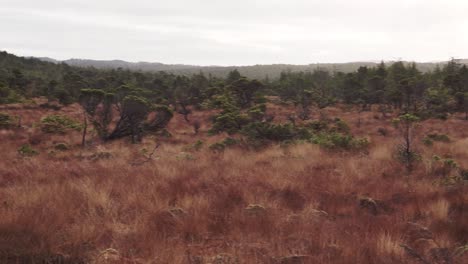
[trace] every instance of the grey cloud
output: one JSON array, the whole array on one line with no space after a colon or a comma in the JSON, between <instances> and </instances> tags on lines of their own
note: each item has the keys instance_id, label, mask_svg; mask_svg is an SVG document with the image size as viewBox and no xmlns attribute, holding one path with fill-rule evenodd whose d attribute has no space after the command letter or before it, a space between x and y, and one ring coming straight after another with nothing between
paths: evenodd
<instances>
[{"instance_id":1,"label":"grey cloud","mask_svg":"<svg viewBox=\"0 0 468 264\"><path fill-rule=\"evenodd\" d=\"M361 60L374 60L399 58L422 61L447 59L451 56L468 57L467 51L468 37L465 33L468 23L468 19L464 13L468 8L468 1L408 0L381 1L369 0L343 1L335 0L322 1L312 0L243 0L233 1L211 0L198 1L178 0L165 1L135 0L102 0L98 1L84 0L79 1L73 0L0 0L0 48L23 55L48 56L64 59L74 57L97 59L122 59L134 61L159 61L167 63L211 64L228 65L237 64L339 62Z\"/></svg>"}]
</instances>

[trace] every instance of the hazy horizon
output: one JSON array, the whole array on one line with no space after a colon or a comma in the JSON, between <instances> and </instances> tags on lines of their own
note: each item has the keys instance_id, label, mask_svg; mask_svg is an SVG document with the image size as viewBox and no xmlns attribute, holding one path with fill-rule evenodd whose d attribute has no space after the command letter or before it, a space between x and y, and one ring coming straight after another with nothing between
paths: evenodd
<instances>
[{"instance_id":1,"label":"hazy horizon","mask_svg":"<svg viewBox=\"0 0 468 264\"><path fill-rule=\"evenodd\" d=\"M413 62L418 63L443 63L448 61L452 58L447 58L446 60L434 61L422 61L394 60L370 60L366 61L362 60L353 61L333 62L315 62L302 64L282 63L258 64L260 63L252 64L238 64L218 65L214 64L210 65L190 64L186 63L169 63L158 61L136 61L124 60L119 58L103 59L95 59L85 58L73 57L62 59L57 59L52 57L44 56L33 56L25 54L20 54L16 53L6 50L0 50L19 57L30 58L35 58L43 60L53 60L61 62L72 60L95 61L99 62L114 61L120 61L128 63L132 63L136 64L141 63L160 63L166 65L184 65L188 66L209 67L246 67L253 66L284 65L303 66L319 64L335 64L368 63L381 63L379 62L389 63L393 62L400 61L411 63ZM459 60L464 60L467 58L453 58Z\"/></svg>"},{"instance_id":2,"label":"hazy horizon","mask_svg":"<svg viewBox=\"0 0 468 264\"><path fill-rule=\"evenodd\" d=\"M47 57L59 60L75 59L108 60L121 60L131 62L152 62L206 66L244 66L264 64L285 64L304 65L322 63L371 62L400 60L420 62L433 62L446 61L452 58L468 58L468 36L464 34L468 24L464 11L468 9L468 2L455 0L442 2L433 0L427 1L418 0L376 1L365 0L351 1L312 1L298 0L286 2L274 0L236 1L220 1L210 0L199 2L176 0L167 2L142 0L94 1L56 0L35 1L17 0L0 0L0 27L2 34L0 49L19 56Z\"/></svg>"}]
</instances>

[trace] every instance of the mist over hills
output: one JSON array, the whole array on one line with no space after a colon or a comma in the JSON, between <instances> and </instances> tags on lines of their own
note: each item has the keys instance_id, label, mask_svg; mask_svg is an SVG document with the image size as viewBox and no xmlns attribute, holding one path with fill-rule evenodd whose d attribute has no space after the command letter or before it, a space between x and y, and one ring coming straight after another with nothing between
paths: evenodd
<instances>
[{"instance_id":1,"label":"mist over hills","mask_svg":"<svg viewBox=\"0 0 468 264\"><path fill-rule=\"evenodd\" d=\"M280 76L281 72L288 71L296 72L303 71L312 71L316 69L323 69L331 71L342 72L346 73L356 71L359 67L364 66L370 67L378 65L381 62L359 62L337 63L317 63L305 65L281 64L261 65L239 66L203 66L179 64L167 64L156 62L129 62L121 60L101 60L79 59L70 59L62 61L40 56L39 60L56 63L64 63L71 66L84 67L92 67L100 69L116 69L120 68L135 71L144 71L151 72L164 71L177 74L190 75L202 72L206 74L210 74L216 77L225 77L231 70L238 69L241 74L249 78L259 79L270 78L276 78ZM433 70L438 66L445 64L447 62L416 62L417 67L420 71L425 72ZM468 59L459 60L460 63L468 63ZM389 65L395 61L386 61L385 63ZM408 64L413 62L404 62Z\"/></svg>"}]
</instances>

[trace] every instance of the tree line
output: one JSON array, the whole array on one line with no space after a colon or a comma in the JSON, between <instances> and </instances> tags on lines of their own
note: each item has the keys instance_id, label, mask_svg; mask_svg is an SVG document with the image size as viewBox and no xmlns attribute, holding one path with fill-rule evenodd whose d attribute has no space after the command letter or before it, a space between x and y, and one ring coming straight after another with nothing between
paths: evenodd
<instances>
[{"instance_id":1,"label":"tree line","mask_svg":"<svg viewBox=\"0 0 468 264\"><path fill-rule=\"evenodd\" d=\"M235 133L256 122L264 125L275 117L266 115L267 96L277 96L284 102L289 102L296 106L297 112L289 117L293 124L297 118L304 120L310 119L312 111L319 111L328 106L340 103L356 106L359 112L368 110L373 106L378 108L383 114L396 111L400 114L410 113L421 118L446 118L450 113L463 112L468 120L468 68L456 60L451 60L442 67L436 67L433 71L421 72L414 63L410 64L397 62L387 65L383 62L374 67L361 66L356 71L347 73L318 69L300 72L283 71L278 78L258 80L249 79L241 75L238 70L231 70L225 78L220 78L201 72L187 76L164 72L144 72L125 70L120 68L107 70L102 69L74 67L66 64L51 63L32 58L22 58L0 51L0 103L12 103L24 101L34 97L45 96L50 102L57 101L64 105L79 102L85 111L84 124L91 122L101 138L106 140L128 136L137 142L145 132L160 130L166 126L174 113L182 114L186 122L190 122L190 113L195 109L220 109L219 113L213 117L212 133L226 132ZM110 122L115 119L115 113L119 113L116 126L110 126ZM84 128L83 143L86 135Z\"/></svg>"}]
</instances>

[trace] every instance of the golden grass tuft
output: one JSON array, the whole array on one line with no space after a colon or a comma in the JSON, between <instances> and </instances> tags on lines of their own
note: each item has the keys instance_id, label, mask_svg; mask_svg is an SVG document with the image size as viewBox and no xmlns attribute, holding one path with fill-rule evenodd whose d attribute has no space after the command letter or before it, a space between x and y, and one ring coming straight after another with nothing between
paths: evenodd
<instances>
[{"instance_id":1,"label":"golden grass tuft","mask_svg":"<svg viewBox=\"0 0 468 264\"><path fill-rule=\"evenodd\" d=\"M404 251L402 247L401 246L401 240L395 238L390 234L386 232L382 232L377 238L377 242L376 247L377 251L380 255L385 256L387 255L393 257L403 257L404 253Z\"/></svg>"}]
</instances>

